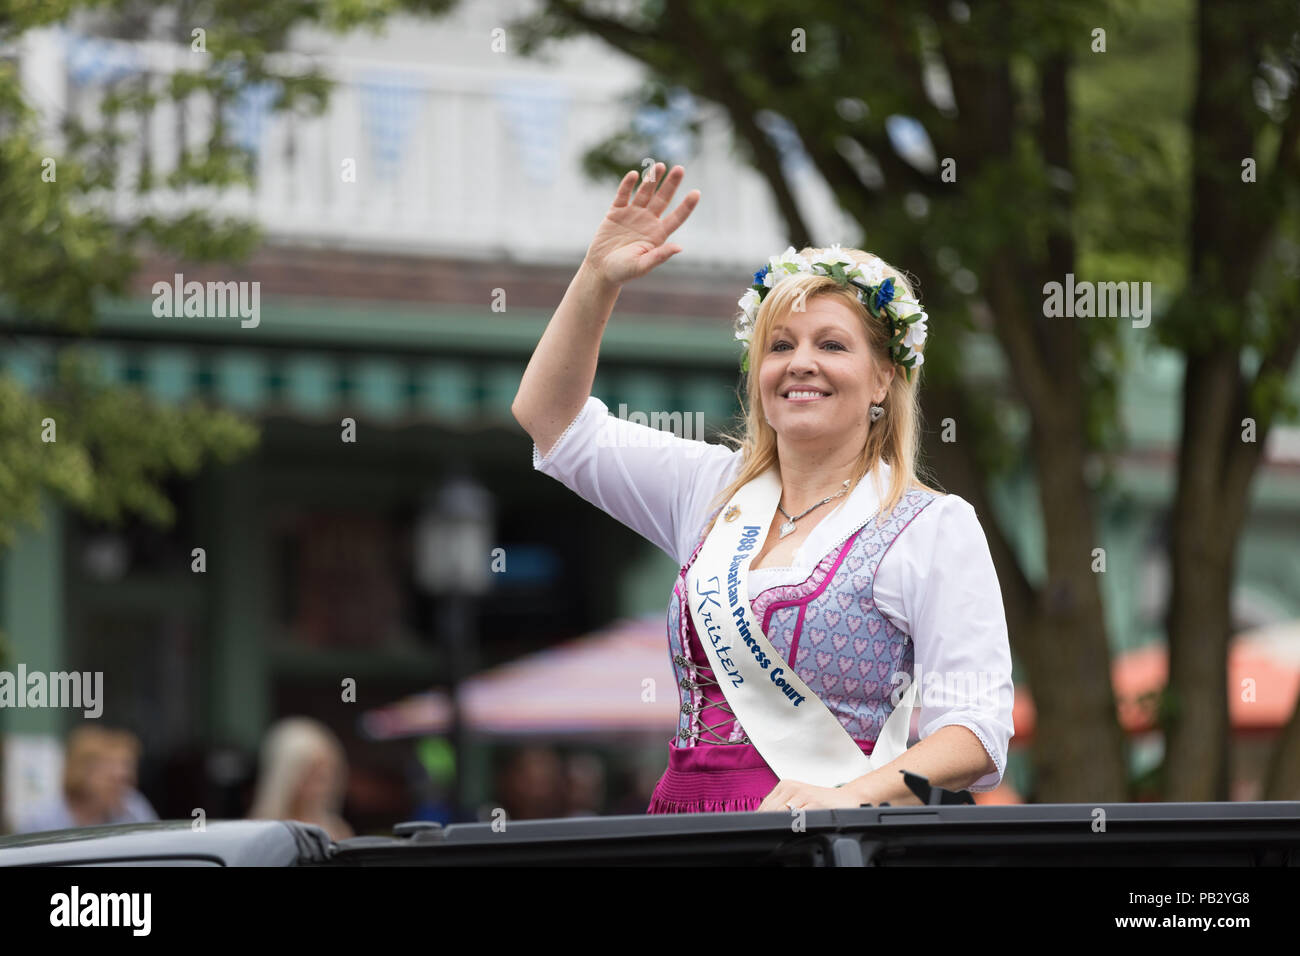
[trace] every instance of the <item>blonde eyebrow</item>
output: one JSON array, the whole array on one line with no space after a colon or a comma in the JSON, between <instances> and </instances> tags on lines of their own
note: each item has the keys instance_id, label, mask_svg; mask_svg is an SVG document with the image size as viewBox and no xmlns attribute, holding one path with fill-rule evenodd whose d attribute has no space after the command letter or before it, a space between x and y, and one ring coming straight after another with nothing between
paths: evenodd
<instances>
[{"instance_id":1,"label":"blonde eyebrow","mask_svg":"<svg viewBox=\"0 0 1300 956\"><path fill-rule=\"evenodd\" d=\"M842 334L848 334L839 327L832 325L825 325L814 331L814 336L820 335L828 331L835 332ZM773 326L773 333L780 331L791 332L792 330L783 325Z\"/></svg>"}]
</instances>

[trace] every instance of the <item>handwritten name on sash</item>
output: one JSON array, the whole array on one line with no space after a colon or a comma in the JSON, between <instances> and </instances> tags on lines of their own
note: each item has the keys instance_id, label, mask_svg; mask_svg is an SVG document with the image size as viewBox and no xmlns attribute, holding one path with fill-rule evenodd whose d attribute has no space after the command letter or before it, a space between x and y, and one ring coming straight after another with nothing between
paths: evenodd
<instances>
[{"instance_id":1,"label":"handwritten name on sash","mask_svg":"<svg viewBox=\"0 0 1300 956\"><path fill-rule=\"evenodd\" d=\"M714 596L720 593L717 575L707 580L715 586L712 590L705 591L700 588L700 582L696 580L696 593L706 600L700 602L697 612L704 622L706 632L719 656L719 661L727 671L727 675L732 679L733 688L743 683L743 678L739 674L730 658L724 655L731 649L729 645L718 646L723 639L719 624L714 623L712 610L705 610L710 602L721 611L721 606Z\"/></svg>"}]
</instances>

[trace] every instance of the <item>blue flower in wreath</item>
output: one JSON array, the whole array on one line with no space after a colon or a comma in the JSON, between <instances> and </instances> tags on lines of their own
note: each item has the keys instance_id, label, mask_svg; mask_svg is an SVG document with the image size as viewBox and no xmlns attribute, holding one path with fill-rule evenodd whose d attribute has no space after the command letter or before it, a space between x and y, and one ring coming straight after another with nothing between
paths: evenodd
<instances>
[{"instance_id":1,"label":"blue flower in wreath","mask_svg":"<svg viewBox=\"0 0 1300 956\"><path fill-rule=\"evenodd\" d=\"M761 269L753 274L754 281L754 285L763 286L765 278L771 269L766 265Z\"/></svg>"},{"instance_id":2,"label":"blue flower in wreath","mask_svg":"<svg viewBox=\"0 0 1300 956\"><path fill-rule=\"evenodd\" d=\"M878 286L874 298L874 307L878 310L882 308L890 302L894 296L894 281L891 276Z\"/></svg>"}]
</instances>

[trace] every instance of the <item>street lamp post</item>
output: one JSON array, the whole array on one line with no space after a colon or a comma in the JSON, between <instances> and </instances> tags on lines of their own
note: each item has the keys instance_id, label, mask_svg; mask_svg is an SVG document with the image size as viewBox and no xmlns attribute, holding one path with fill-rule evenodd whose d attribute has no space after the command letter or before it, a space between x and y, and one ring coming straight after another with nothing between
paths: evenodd
<instances>
[{"instance_id":1,"label":"street lamp post","mask_svg":"<svg viewBox=\"0 0 1300 956\"><path fill-rule=\"evenodd\" d=\"M448 654L448 674L451 686L451 736L456 762L452 813L461 820L466 809L466 765L468 737L461 706L461 683L476 667L473 602L490 589L489 555L493 521L491 494L467 476L457 475L425 496L416 533L416 579L422 590L436 598L434 633L443 635ZM436 613L442 611L441 628Z\"/></svg>"}]
</instances>

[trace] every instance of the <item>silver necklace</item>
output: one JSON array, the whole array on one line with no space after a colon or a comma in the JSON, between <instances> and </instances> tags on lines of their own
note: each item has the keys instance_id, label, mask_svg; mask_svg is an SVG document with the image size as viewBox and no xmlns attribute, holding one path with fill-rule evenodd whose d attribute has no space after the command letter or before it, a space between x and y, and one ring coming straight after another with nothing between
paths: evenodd
<instances>
[{"instance_id":1,"label":"silver necklace","mask_svg":"<svg viewBox=\"0 0 1300 956\"><path fill-rule=\"evenodd\" d=\"M796 529L795 522L816 508L834 499L843 495L848 491L851 480L846 478L840 491L835 494L824 499L797 516L792 517L778 504L778 509L787 520L780 528L779 538L784 538Z\"/></svg>"}]
</instances>

